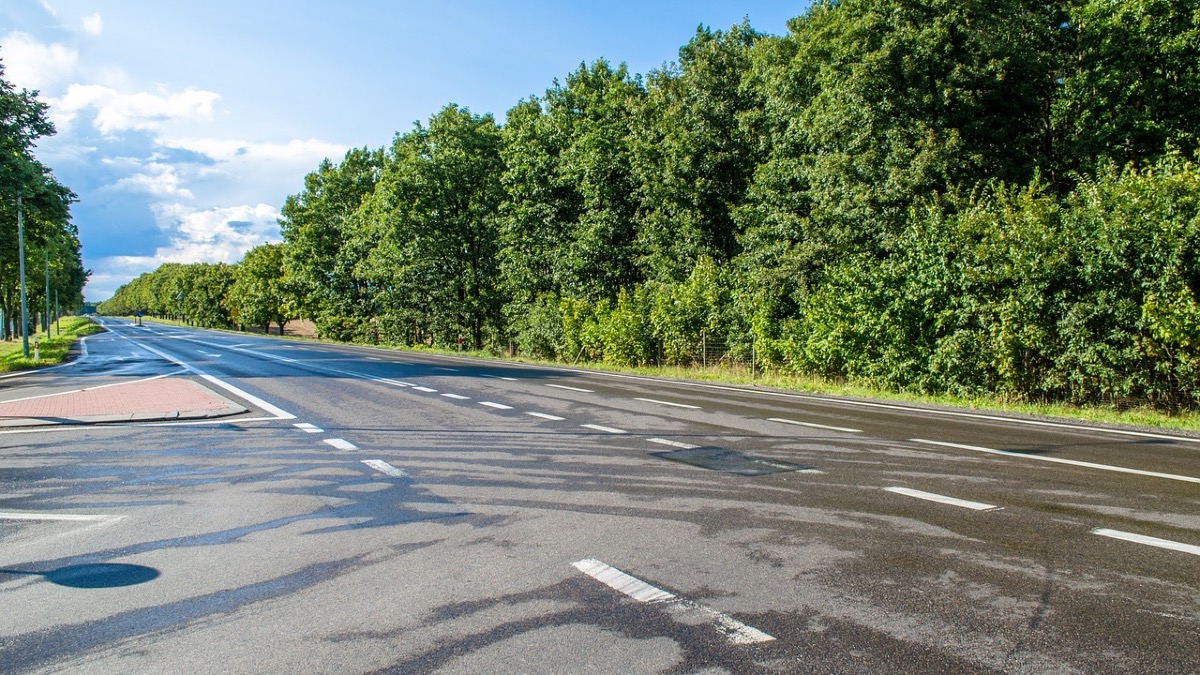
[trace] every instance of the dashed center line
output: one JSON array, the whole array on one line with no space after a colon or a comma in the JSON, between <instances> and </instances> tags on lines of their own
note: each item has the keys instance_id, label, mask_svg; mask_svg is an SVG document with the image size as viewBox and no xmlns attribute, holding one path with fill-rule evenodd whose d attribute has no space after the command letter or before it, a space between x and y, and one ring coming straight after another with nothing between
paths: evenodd
<instances>
[{"instance_id":1,"label":"dashed center line","mask_svg":"<svg viewBox=\"0 0 1200 675\"><path fill-rule=\"evenodd\" d=\"M594 559L585 559L571 564L578 570L617 591L643 603L666 604L676 609L703 615L714 624L715 628L733 644L752 644L776 640L773 636L738 621L727 615L653 586L620 570Z\"/></svg>"},{"instance_id":2,"label":"dashed center line","mask_svg":"<svg viewBox=\"0 0 1200 675\"><path fill-rule=\"evenodd\" d=\"M497 379L513 382L519 381L518 378L509 377L483 373L481 376L486 378Z\"/></svg>"},{"instance_id":3,"label":"dashed center line","mask_svg":"<svg viewBox=\"0 0 1200 675\"><path fill-rule=\"evenodd\" d=\"M408 477L407 473L400 469L391 465L383 460L371 459L373 460L360 460L364 464L386 475L399 478Z\"/></svg>"},{"instance_id":4,"label":"dashed center line","mask_svg":"<svg viewBox=\"0 0 1200 675\"><path fill-rule=\"evenodd\" d=\"M469 400L469 397L457 394L451 393L442 393L441 396L456 400Z\"/></svg>"},{"instance_id":5,"label":"dashed center line","mask_svg":"<svg viewBox=\"0 0 1200 675\"><path fill-rule=\"evenodd\" d=\"M546 384L545 386L553 388L585 393L594 393L594 390L587 389L563 385L551 384Z\"/></svg>"},{"instance_id":6,"label":"dashed center line","mask_svg":"<svg viewBox=\"0 0 1200 675\"><path fill-rule=\"evenodd\" d=\"M325 443L339 450L354 450L359 449L355 445L343 439L337 438L331 439L323 439Z\"/></svg>"},{"instance_id":7,"label":"dashed center line","mask_svg":"<svg viewBox=\"0 0 1200 675\"><path fill-rule=\"evenodd\" d=\"M629 432L624 430L595 424L583 424L581 427L612 434L625 434Z\"/></svg>"},{"instance_id":8,"label":"dashed center line","mask_svg":"<svg viewBox=\"0 0 1200 675\"><path fill-rule=\"evenodd\" d=\"M646 398L634 398L634 400L668 406L689 409L700 409L700 406L691 405Z\"/></svg>"},{"instance_id":9,"label":"dashed center line","mask_svg":"<svg viewBox=\"0 0 1200 675\"><path fill-rule=\"evenodd\" d=\"M768 421L798 426L843 432L848 433L862 433L862 430L852 428L833 426L815 423L798 421L794 420L779 418L769 418Z\"/></svg>"},{"instance_id":10,"label":"dashed center line","mask_svg":"<svg viewBox=\"0 0 1200 675\"><path fill-rule=\"evenodd\" d=\"M1024 459L1064 464L1108 471L1196 483L1200 483L1200 478L1141 470L1068 459L993 449L969 445L921 439L910 439L910 442L967 450L984 453Z\"/></svg>"},{"instance_id":11,"label":"dashed center line","mask_svg":"<svg viewBox=\"0 0 1200 675\"><path fill-rule=\"evenodd\" d=\"M307 433L314 434L319 433L323 433L323 429L309 423L295 423L293 426Z\"/></svg>"},{"instance_id":12,"label":"dashed center line","mask_svg":"<svg viewBox=\"0 0 1200 675\"><path fill-rule=\"evenodd\" d=\"M1003 508L998 506L977 502L955 498L927 492L901 487L885 487L884 490L895 493L929 501L980 511L986 511L999 510Z\"/></svg>"},{"instance_id":13,"label":"dashed center line","mask_svg":"<svg viewBox=\"0 0 1200 675\"><path fill-rule=\"evenodd\" d=\"M526 412L527 415L537 417L543 419L554 421L561 421L565 419L562 417L550 414L538 412L530 412Z\"/></svg>"},{"instance_id":14,"label":"dashed center line","mask_svg":"<svg viewBox=\"0 0 1200 675\"><path fill-rule=\"evenodd\" d=\"M488 401L479 402L480 405L500 410L512 410L514 407L502 404Z\"/></svg>"},{"instance_id":15,"label":"dashed center line","mask_svg":"<svg viewBox=\"0 0 1200 675\"><path fill-rule=\"evenodd\" d=\"M422 386L415 386L412 387L415 391L419 391L427 393L437 393L438 390Z\"/></svg>"},{"instance_id":16,"label":"dashed center line","mask_svg":"<svg viewBox=\"0 0 1200 675\"><path fill-rule=\"evenodd\" d=\"M646 441L661 445L683 449L695 449L701 446L698 446L660 438L650 438Z\"/></svg>"},{"instance_id":17,"label":"dashed center line","mask_svg":"<svg viewBox=\"0 0 1200 675\"><path fill-rule=\"evenodd\" d=\"M1093 534L1126 541L1187 553L1194 555L1200 555L1200 546L1193 545L1142 535L1103 528L1092 529Z\"/></svg>"}]
</instances>

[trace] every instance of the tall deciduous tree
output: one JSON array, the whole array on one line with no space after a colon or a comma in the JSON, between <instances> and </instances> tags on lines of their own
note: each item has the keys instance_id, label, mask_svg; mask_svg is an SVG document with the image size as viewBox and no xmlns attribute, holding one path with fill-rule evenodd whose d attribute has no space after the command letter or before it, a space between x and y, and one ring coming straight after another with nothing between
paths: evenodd
<instances>
[{"instance_id":1,"label":"tall deciduous tree","mask_svg":"<svg viewBox=\"0 0 1200 675\"><path fill-rule=\"evenodd\" d=\"M229 289L228 302L237 322L261 326L264 333L269 333L271 321L277 323L281 336L285 326L292 317L292 307L295 294L290 287L290 274L286 264L283 244L264 244L248 250L233 271L235 284Z\"/></svg>"}]
</instances>

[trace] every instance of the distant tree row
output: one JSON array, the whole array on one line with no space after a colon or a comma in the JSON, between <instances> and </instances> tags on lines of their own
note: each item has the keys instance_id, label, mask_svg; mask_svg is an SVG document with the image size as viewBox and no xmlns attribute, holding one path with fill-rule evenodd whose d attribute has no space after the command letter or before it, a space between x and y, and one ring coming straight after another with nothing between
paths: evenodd
<instances>
[{"instance_id":1,"label":"distant tree row","mask_svg":"<svg viewBox=\"0 0 1200 675\"><path fill-rule=\"evenodd\" d=\"M0 62L0 224L0 311L4 315L0 325L0 338L9 339L20 332L20 277L18 200L23 223L29 320L33 323L35 313L45 313L47 271L49 275L51 313L57 298L58 308L64 311L76 310L83 303L82 290L89 274L83 267L77 229L71 220L70 207L77 196L57 181L50 168L38 161L34 154L38 139L54 135L55 129L47 114L47 105L38 100L36 92L17 89L4 78L4 67Z\"/></svg>"},{"instance_id":2,"label":"distant tree row","mask_svg":"<svg viewBox=\"0 0 1200 675\"><path fill-rule=\"evenodd\" d=\"M769 368L823 374L903 390L1091 402L1149 401L1169 409L1200 405L1200 172L1194 162L1200 137L1200 0L1079 0L1049 4L1024 0L833 0L815 3L780 36L761 35L744 23L722 32L701 28L671 64L642 77L599 60L509 110L504 125L451 104L381 150L353 149L338 163L324 161L281 209L286 315L311 318L327 338L452 346L463 335L472 346L570 360L689 363L702 340L715 340Z\"/></svg>"}]
</instances>

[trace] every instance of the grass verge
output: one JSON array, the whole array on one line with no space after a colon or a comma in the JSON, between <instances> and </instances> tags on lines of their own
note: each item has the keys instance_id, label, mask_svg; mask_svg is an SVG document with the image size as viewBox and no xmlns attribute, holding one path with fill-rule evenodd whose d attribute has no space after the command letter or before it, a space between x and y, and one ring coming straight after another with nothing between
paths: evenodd
<instances>
[{"instance_id":1,"label":"grass verge","mask_svg":"<svg viewBox=\"0 0 1200 675\"><path fill-rule=\"evenodd\" d=\"M48 339L42 334L35 336L30 334L30 358L23 357L22 342L19 338L11 341L0 341L0 372L8 372L48 366L62 363L66 359L72 345L81 337L100 332L104 329L85 317L72 316L61 318L57 327L52 327L52 337ZM34 362L33 355L35 337L38 342L39 360Z\"/></svg>"}]
</instances>

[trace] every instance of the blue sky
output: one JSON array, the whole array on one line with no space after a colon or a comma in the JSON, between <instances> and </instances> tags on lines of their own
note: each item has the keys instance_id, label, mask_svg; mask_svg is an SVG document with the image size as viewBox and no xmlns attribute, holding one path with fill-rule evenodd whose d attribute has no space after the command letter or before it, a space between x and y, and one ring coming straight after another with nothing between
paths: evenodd
<instances>
[{"instance_id":1,"label":"blue sky","mask_svg":"<svg viewBox=\"0 0 1200 675\"><path fill-rule=\"evenodd\" d=\"M48 103L59 134L40 143L37 154L80 199L72 211L83 245L84 264L94 272L84 294L91 301L107 299L119 285L165 262L236 262L250 246L280 239L276 220L285 197L301 190L303 177L327 156L337 161L349 147L382 147L450 102L500 118L519 100L541 93L583 63L604 58L642 74L673 60L699 24L722 30L746 17L762 33L785 34L787 19L802 13L806 3L775 0L583 3L542 1L513 3L459 2L251 0L162 1L6 0L0 8L0 55L7 79L18 87L40 90L40 99Z\"/></svg>"}]
</instances>

